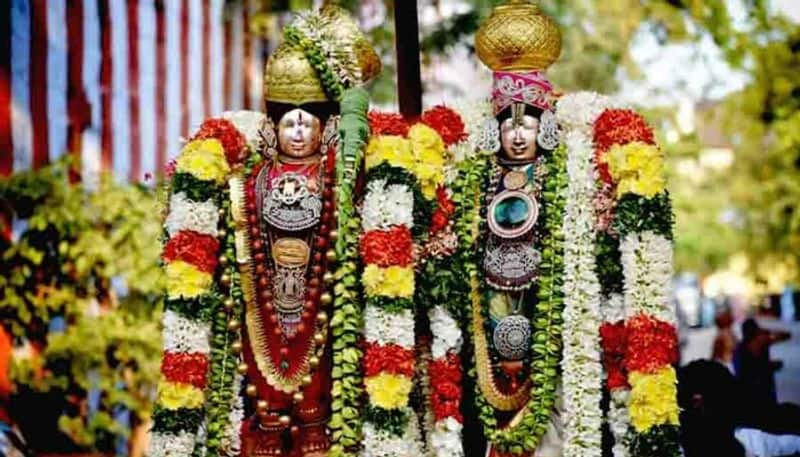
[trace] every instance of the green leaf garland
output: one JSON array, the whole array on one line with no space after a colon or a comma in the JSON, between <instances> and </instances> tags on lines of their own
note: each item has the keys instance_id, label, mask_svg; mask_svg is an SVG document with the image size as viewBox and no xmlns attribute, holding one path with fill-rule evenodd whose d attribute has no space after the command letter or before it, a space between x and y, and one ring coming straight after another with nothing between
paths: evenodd
<instances>
[{"instance_id":1,"label":"green leaf garland","mask_svg":"<svg viewBox=\"0 0 800 457\"><path fill-rule=\"evenodd\" d=\"M561 145L545 163L547 174L542 196L544 225L546 235L542 240L542 261L540 266L541 274L538 283L537 301L534 312L530 378L532 382L529 400L521 420L516 426L500 429L495 410L484 397L476 382L475 401L479 416L483 424L485 437L501 451L516 454L534 451L545 432L555 403L561 348L562 312L564 304L562 287L563 263L563 217L567 177L565 164L566 160L566 149ZM479 203L483 201L482 187L491 168L487 156L482 156L471 166L467 165L467 173L461 181L457 180L455 188L460 190L454 200L458 209L458 214L466 219L455 223L466 274L479 275L477 240L480 234ZM477 376L473 362L469 374L475 381ZM464 306L472 306L470 293L469 303Z\"/></svg>"},{"instance_id":2,"label":"green leaf garland","mask_svg":"<svg viewBox=\"0 0 800 457\"><path fill-rule=\"evenodd\" d=\"M339 130L341 145L336 162L336 180L337 184L336 205L338 213L338 237L334 246L339 266L335 274L333 313L330 323L331 328L333 369L332 374L332 395L331 416L328 426L331 431L332 445L329 451L330 457L345 457L356 456L361 441L363 381L361 362L363 354L358 345L363 324L359 269L358 238L361 224L355 208L354 195L355 184L363 159L363 152L369 133L367 118L368 94L363 89L355 88L346 91L342 97Z\"/></svg>"}]
</instances>

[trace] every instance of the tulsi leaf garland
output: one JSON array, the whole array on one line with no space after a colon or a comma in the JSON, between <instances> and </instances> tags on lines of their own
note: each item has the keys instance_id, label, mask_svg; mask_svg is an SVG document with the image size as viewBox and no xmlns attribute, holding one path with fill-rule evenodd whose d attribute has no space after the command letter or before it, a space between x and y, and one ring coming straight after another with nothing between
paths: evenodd
<instances>
[{"instance_id":1,"label":"tulsi leaf garland","mask_svg":"<svg viewBox=\"0 0 800 457\"><path fill-rule=\"evenodd\" d=\"M332 395L331 416L328 426L331 431L332 446L329 451L330 457L347 457L357 455L362 435L362 418L361 412L363 388L361 367L359 361L364 356L358 346L363 326L363 312L360 298L361 292L358 277L358 235L361 225L354 203L354 188L363 158L363 152L369 133L369 126L365 114L368 108L368 94L363 89L353 88L344 92L341 102L341 117L339 128L341 146L336 162L336 177L337 187L336 206L338 213L338 233L335 248L339 266L335 274L337 283L334 289L333 313L330 323L330 330L333 338L332 349L333 370L332 375Z\"/></svg>"}]
</instances>

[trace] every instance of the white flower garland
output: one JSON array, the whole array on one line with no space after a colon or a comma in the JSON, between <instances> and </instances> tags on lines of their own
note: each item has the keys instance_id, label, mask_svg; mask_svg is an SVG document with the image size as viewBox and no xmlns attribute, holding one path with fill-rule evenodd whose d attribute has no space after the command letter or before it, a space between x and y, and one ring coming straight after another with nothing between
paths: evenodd
<instances>
[{"instance_id":1,"label":"white flower garland","mask_svg":"<svg viewBox=\"0 0 800 457\"><path fill-rule=\"evenodd\" d=\"M419 431L415 418L414 412L411 408L407 408L407 413L410 419L404 435L402 436L396 436L384 431L376 429L372 424L368 422L364 424L362 429L364 447L362 453L362 457L419 457L422 453L422 449L420 445Z\"/></svg>"},{"instance_id":2,"label":"white flower garland","mask_svg":"<svg viewBox=\"0 0 800 457\"><path fill-rule=\"evenodd\" d=\"M207 355L210 353L210 346L209 342L211 333L210 325L196 320L185 317L178 313L170 310L164 312L162 319L163 327L163 346L165 352L182 353L199 353Z\"/></svg>"},{"instance_id":3,"label":"white flower garland","mask_svg":"<svg viewBox=\"0 0 800 457\"><path fill-rule=\"evenodd\" d=\"M367 186L367 192L364 199L362 211L362 227L364 231L380 229L388 229L393 226L404 225L410 229L413 227L413 193L406 185L400 184L387 185L385 179L378 179L370 182Z\"/></svg>"},{"instance_id":4,"label":"white flower garland","mask_svg":"<svg viewBox=\"0 0 800 457\"><path fill-rule=\"evenodd\" d=\"M563 352L562 365L565 411L565 436L563 457L598 457L602 455L602 438L601 427L603 416L600 406L602 395L602 369L599 337L601 289L595 270L594 235L595 218L592 203L595 190L595 175L592 144L586 126L580 128L576 123L593 120L592 115L599 115L597 97L588 97L583 93L565 97L559 102L558 112L567 111L559 116L567 128L564 137L568 152L567 163L568 183L564 222L565 233L564 250L564 301ZM581 112L568 113L573 110Z\"/></svg>"},{"instance_id":5,"label":"white flower garland","mask_svg":"<svg viewBox=\"0 0 800 457\"><path fill-rule=\"evenodd\" d=\"M604 307L603 308L603 321L609 323L616 323L624 320L626 316L624 304L624 299L622 295L618 293L612 293L606 298Z\"/></svg>"},{"instance_id":6,"label":"white flower garland","mask_svg":"<svg viewBox=\"0 0 800 457\"><path fill-rule=\"evenodd\" d=\"M610 430L614 438L614 445L612 449L614 457L628 457L630 454L628 448L629 444L626 438L630 428L630 416L628 410L628 403L630 390L626 388L619 388L611 391L611 399L608 414L608 421Z\"/></svg>"},{"instance_id":7,"label":"white flower garland","mask_svg":"<svg viewBox=\"0 0 800 457\"><path fill-rule=\"evenodd\" d=\"M460 457L464 455L461 438L462 424L452 417L448 417L435 423L433 430L429 434L428 442L433 454L438 457Z\"/></svg>"},{"instance_id":8,"label":"white flower garland","mask_svg":"<svg viewBox=\"0 0 800 457\"><path fill-rule=\"evenodd\" d=\"M459 354L463 341L463 335L457 322L443 306L435 306L429 313L430 327L433 338L431 347L432 357L436 359L446 358L449 353ZM462 424L452 417L446 417L435 422L433 428L428 434L428 445L432 454L437 457L460 457L464 455L461 437ZM431 395L428 391L426 399Z\"/></svg>"},{"instance_id":9,"label":"white flower garland","mask_svg":"<svg viewBox=\"0 0 800 457\"><path fill-rule=\"evenodd\" d=\"M153 432L151 435L147 456L152 457L186 457L191 455L194 449L196 438L196 434L184 431L178 434Z\"/></svg>"},{"instance_id":10,"label":"white flower garland","mask_svg":"<svg viewBox=\"0 0 800 457\"><path fill-rule=\"evenodd\" d=\"M212 200L207 200L203 202L195 202L188 198L184 192L179 192L174 194L170 197L169 212L164 224L167 231L171 236L182 230L189 230L216 237L219 218L218 209Z\"/></svg>"},{"instance_id":11,"label":"white flower garland","mask_svg":"<svg viewBox=\"0 0 800 457\"><path fill-rule=\"evenodd\" d=\"M643 314L677 326L676 316L672 307L669 294L672 275L672 244L667 238L651 231L629 234L619 243L624 274L624 296L627 318Z\"/></svg>"},{"instance_id":12,"label":"white flower garland","mask_svg":"<svg viewBox=\"0 0 800 457\"><path fill-rule=\"evenodd\" d=\"M397 313L391 313L375 306L369 305L365 307L364 316L364 337L367 342L382 345L396 344L406 349L414 349L414 319L413 312L407 309Z\"/></svg>"},{"instance_id":13,"label":"white flower garland","mask_svg":"<svg viewBox=\"0 0 800 457\"><path fill-rule=\"evenodd\" d=\"M446 356L448 352L459 353L463 342L462 333L457 322L445 308L441 306L436 306L429 311L430 328L433 338L431 349L432 355L435 360Z\"/></svg>"}]
</instances>

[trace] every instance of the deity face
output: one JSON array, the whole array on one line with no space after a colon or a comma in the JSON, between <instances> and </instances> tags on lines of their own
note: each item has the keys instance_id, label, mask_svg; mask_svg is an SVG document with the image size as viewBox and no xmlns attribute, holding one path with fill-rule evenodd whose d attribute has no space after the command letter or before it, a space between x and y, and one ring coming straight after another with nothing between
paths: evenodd
<instances>
[{"instance_id":1,"label":"deity face","mask_svg":"<svg viewBox=\"0 0 800 457\"><path fill-rule=\"evenodd\" d=\"M514 161L523 161L535 159L537 148L537 137L539 126L539 121L536 117L526 114L516 106L514 106L513 115L509 118L504 120L500 125L501 144L504 152L507 159Z\"/></svg>"},{"instance_id":2,"label":"deity face","mask_svg":"<svg viewBox=\"0 0 800 457\"><path fill-rule=\"evenodd\" d=\"M295 159L300 159L308 157L316 153L319 149L321 142L321 124L319 118L299 108L290 111L283 115L280 120L277 127L278 144L282 155Z\"/></svg>"}]
</instances>

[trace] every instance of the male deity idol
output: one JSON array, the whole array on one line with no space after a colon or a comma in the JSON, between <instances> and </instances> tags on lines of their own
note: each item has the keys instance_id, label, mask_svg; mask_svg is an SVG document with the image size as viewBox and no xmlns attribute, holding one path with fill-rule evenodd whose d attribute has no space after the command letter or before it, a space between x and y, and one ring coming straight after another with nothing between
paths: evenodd
<instances>
[{"instance_id":1,"label":"male deity idol","mask_svg":"<svg viewBox=\"0 0 800 457\"><path fill-rule=\"evenodd\" d=\"M151 455L218 455L313 457L327 456L331 445L332 340L339 336L330 330L337 257L335 247L340 222L337 207L337 189L352 188L355 170L342 175L342 169L355 164L341 161L340 102L345 103L343 92L376 76L381 63L350 16L340 8L328 3L318 12L302 15L285 29L284 41L267 61L264 85L267 115L250 112L228 113L205 122L179 156L171 183L171 196L167 226L171 231L165 254L181 235L201 241L185 244L167 259L168 291L165 321L165 350ZM349 111L366 120L366 95ZM337 173L348 178L350 182L337 182ZM193 281L198 287L188 290L185 283Z\"/></svg>"}]
</instances>

